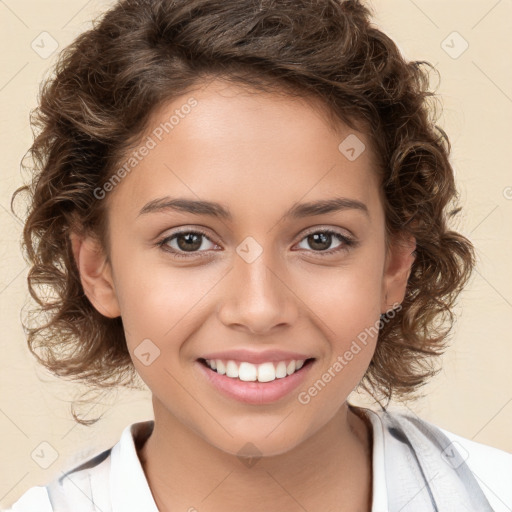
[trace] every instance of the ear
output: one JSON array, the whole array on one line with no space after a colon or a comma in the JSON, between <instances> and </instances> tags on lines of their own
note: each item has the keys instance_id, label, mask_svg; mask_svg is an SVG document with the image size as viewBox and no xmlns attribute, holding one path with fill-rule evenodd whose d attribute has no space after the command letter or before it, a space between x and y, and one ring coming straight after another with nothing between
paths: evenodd
<instances>
[{"instance_id":1,"label":"ear","mask_svg":"<svg viewBox=\"0 0 512 512\"><path fill-rule=\"evenodd\" d=\"M381 306L381 313L385 313L404 300L408 280L415 258L416 240L411 234L408 237L395 240L391 242L387 252L382 285Z\"/></svg>"},{"instance_id":2,"label":"ear","mask_svg":"<svg viewBox=\"0 0 512 512\"><path fill-rule=\"evenodd\" d=\"M80 276L82 286L86 295L94 307L103 315L110 318L115 318L120 316L120 310L117 298L110 264L98 239L88 235L83 236L71 231L70 239L75 260Z\"/></svg>"}]
</instances>

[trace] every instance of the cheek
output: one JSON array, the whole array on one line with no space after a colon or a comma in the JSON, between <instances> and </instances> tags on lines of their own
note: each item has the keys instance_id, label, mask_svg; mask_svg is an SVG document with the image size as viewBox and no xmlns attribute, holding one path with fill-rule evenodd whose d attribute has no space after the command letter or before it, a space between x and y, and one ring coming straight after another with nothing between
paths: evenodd
<instances>
[{"instance_id":1,"label":"cheek","mask_svg":"<svg viewBox=\"0 0 512 512\"><path fill-rule=\"evenodd\" d=\"M204 310L208 292L221 277L205 268L178 267L167 264L161 260L149 264L150 258L139 257L139 262L136 257L120 263L118 267L118 281L116 285L128 346L131 353L145 339L149 339L159 347L179 349L179 340L185 339Z\"/></svg>"},{"instance_id":2,"label":"cheek","mask_svg":"<svg viewBox=\"0 0 512 512\"><path fill-rule=\"evenodd\" d=\"M311 312L309 316L326 341L326 368L331 368L331 373L346 375L344 381L349 387L356 384L368 367L374 352L378 336L380 315L380 292L382 284L382 260L377 246L360 251L335 270L331 268L321 272L317 271L301 281L302 291L300 296L307 297L305 303Z\"/></svg>"},{"instance_id":3,"label":"cheek","mask_svg":"<svg viewBox=\"0 0 512 512\"><path fill-rule=\"evenodd\" d=\"M360 382L368 368L373 356L378 338L380 314L379 300L380 280L378 271L371 267L354 265L353 267L346 267L324 281L317 276L315 287L310 287L308 305L314 313L309 315L313 320L324 341L323 346L323 358L312 381L298 392L298 403L305 405L312 422L325 421L334 416L341 405Z\"/></svg>"},{"instance_id":4,"label":"cheek","mask_svg":"<svg viewBox=\"0 0 512 512\"><path fill-rule=\"evenodd\" d=\"M379 252L370 249L361 251L345 261L337 268L333 267L315 271L306 276L300 276L302 291L301 295L306 298L306 304L314 312L317 319L331 335L339 334L343 340L350 336L357 335L359 331L378 320L380 315L380 295L382 284L382 261L375 255Z\"/></svg>"}]
</instances>

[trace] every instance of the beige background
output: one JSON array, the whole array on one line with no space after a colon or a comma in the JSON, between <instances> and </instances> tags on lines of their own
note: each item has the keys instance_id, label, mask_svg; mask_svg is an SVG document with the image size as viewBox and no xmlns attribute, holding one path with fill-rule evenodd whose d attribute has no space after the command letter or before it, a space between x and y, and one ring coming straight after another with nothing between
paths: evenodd
<instances>
[{"instance_id":1,"label":"beige background","mask_svg":"<svg viewBox=\"0 0 512 512\"><path fill-rule=\"evenodd\" d=\"M465 211L459 228L475 243L478 253L478 267L467 289L461 297L451 350L444 356L444 370L424 389L429 397L408 407L420 416L462 436L512 452L512 339L510 335L512 312L512 273L510 262L512 251L512 175L510 161L512 122L512 69L510 65L512 2L505 0L371 0L376 12L375 22L396 41L408 59L428 60L440 70L440 90L445 108L439 122L449 135L453 145L452 158ZM79 387L57 380L35 365L28 351L19 319L21 309L27 299L26 280L27 268L19 250L20 224L9 211L11 193L21 183L20 160L31 144L31 133L28 121L29 110L35 107L39 83L55 59L58 51L89 26L89 21L112 3L96 0L7 0L0 2L0 42L2 46L0 80L2 167L0 187L0 228L2 233L0 275L0 310L2 330L2 352L0 378L0 430L1 434L0 504L7 507L31 486L46 483L67 468L73 455L95 453L114 445L125 425L153 417L149 392L120 391L104 404L92 405L91 415L105 412L104 418L90 428L75 425L69 413L69 402ZM43 442L49 443L59 456L47 469L41 468L30 455ZM45 59L31 48L32 41L40 42L44 30L58 42L58 50ZM465 40L470 47L459 55ZM363 402L363 398L354 397L353 402ZM432 75L433 87L437 82L436 75Z\"/></svg>"}]
</instances>

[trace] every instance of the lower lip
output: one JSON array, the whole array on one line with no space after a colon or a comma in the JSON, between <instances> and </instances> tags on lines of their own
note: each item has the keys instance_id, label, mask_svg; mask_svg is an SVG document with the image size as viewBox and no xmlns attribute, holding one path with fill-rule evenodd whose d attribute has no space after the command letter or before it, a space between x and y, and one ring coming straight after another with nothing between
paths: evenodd
<instances>
[{"instance_id":1,"label":"lower lip","mask_svg":"<svg viewBox=\"0 0 512 512\"><path fill-rule=\"evenodd\" d=\"M313 360L294 373L283 378L278 378L273 381L261 383L257 381L252 381L248 382L222 375L210 369L200 361L196 361L203 373L211 384L223 394L244 403L260 405L274 402L284 397L290 393L303 382L315 360Z\"/></svg>"}]
</instances>

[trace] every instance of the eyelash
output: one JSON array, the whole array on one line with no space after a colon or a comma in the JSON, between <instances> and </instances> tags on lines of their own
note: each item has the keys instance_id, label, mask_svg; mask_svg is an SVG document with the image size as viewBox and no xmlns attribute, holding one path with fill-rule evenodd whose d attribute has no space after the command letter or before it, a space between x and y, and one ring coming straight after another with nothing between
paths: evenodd
<instances>
[{"instance_id":1,"label":"eyelash","mask_svg":"<svg viewBox=\"0 0 512 512\"><path fill-rule=\"evenodd\" d=\"M205 257L201 254L207 251L198 251L187 254L181 251L177 251L174 249L170 249L166 244L179 235L188 234L201 235L208 239L211 243L212 241L206 232L199 229L193 230L184 230L176 232L157 242L156 245L166 252L171 253L172 257L177 258L188 258L200 256L201 257ZM307 237L314 234L321 233L336 236L343 244L337 248L326 251L311 251L323 255L329 255L344 251L347 251L358 244L356 240L331 229L325 228L327 229L317 229L306 233L299 242L303 240Z\"/></svg>"}]
</instances>

